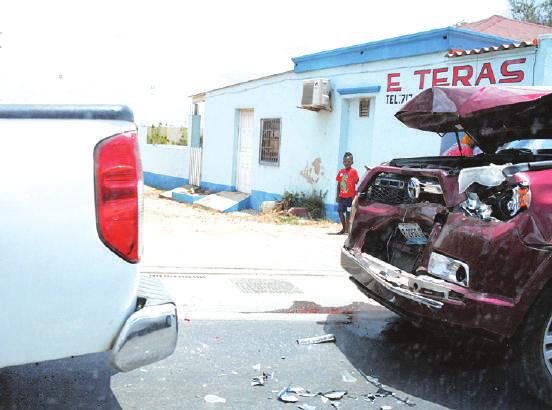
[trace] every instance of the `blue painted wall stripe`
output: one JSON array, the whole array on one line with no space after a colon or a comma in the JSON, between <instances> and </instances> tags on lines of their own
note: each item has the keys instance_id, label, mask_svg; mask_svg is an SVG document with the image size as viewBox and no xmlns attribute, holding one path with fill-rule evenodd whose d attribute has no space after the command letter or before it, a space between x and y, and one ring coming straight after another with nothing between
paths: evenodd
<instances>
[{"instance_id":1,"label":"blue painted wall stripe","mask_svg":"<svg viewBox=\"0 0 552 410\"><path fill-rule=\"evenodd\" d=\"M261 210L262 202L267 201L279 201L282 199L282 195L280 194L271 193L262 191L252 190L250 198L250 205L252 209L259 211Z\"/></svg>"},{"instance_id":2,"label":"blue painted wall stripe","mask_svg":"<svg viewBox=\"0 0 552 410\"><path fill-rule=\"evenodd\" d=\"M381 87L382 86L377 85L377 86L356 87L350 88L340 88L336 90L340 95L362 94L372 93L376 93L380 91Z\"/></svg>"},{"instance_id":3,"label":"blue painted wall stripe","mask_svg":"<svg viewBox=\"0 0 552 410\"><path fill-rule=\"evenodd\" d=\"M180 186L188 184L188 179L186 178L176 177L159 174L154 173L150 172L143 172L144 178L144 184L148 186L154 187L159 189L170 190Z\"/></svg>"},{"instance_id":4,"label":"blue painted wall stripe","mask_svg":"<svg viewBox=\"0 0 552 410\"><path fill-rule=\"evenodd\" d=\"M190 195L180 192L172 192L172 198L180 202L191 203L193 203L205 197L205 195Z\"/></svg>"},{"instance_id":5,"label":"blue painted wall stripe","mask_svg":"<svg viewBox=\"0 0 552 410\"><path fill-rule=\"evenodd\" d=\"M279 201L283 198L281 194L253 190L249 198L245 199L226 211L231 212L249 208L260 211L263 201ZM180 186L188 184L188 179L175 177L148 172L144 172L144 184L150 186L160 189L170 190ZM235 187L201 181L201 187L217 192L222 191L235 191ZM326 204L325 205L326 218L335 221L339 221L336 204ZM181 194L173 193L173 198L180 201L189 203L196 202L200 196L192 196Z\"/></svg>"},{"instance_id":6,"label":"blue painted wall stripe","mask_svg":"<svg viewBox=\"0 0 552 410\"><path fill-rule=\"evenodd\" d=\"M207 189L214 192L227 191L236 191L236 187L222 184L213 183L205 181L201 181L200 186L202 188Z\"/></svg>"}]
</instances>

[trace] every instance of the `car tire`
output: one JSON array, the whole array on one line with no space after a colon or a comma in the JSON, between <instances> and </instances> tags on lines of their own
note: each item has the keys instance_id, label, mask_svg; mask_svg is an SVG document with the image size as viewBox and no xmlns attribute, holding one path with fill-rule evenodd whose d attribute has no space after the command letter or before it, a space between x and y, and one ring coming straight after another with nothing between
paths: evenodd
<instances>
[{"instance_id":1,"label":"car tire","mask_svg":"<svg viewBox=\"0 0 552 410\"><path fill-rule=\"evenodd\" d=\"M538 398L549 405L552 405L552 286L547 286L541 293L534 304L529 311L522 326L520 334L517 343L517 347L519 362L523 379L522 381L531 392ZM550 352L550 356L545 357L545 352Z\"/></svg>"}]
</instances>

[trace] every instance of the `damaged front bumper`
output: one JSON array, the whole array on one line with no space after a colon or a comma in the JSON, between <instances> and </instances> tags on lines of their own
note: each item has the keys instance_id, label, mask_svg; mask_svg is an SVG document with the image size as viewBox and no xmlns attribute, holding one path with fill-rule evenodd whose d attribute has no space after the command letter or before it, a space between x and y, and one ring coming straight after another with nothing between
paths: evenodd
<instances>
[{"instance_id":1,"label":"damaged front bumper","mask_svg":"<svg viewBox=\"0 0 552 410\"><path fill-rule=\"evenodd\" d=\"M509 300L491 295L475 292L467 288L439 279L426 275L414 275L389 264L370 255L343 248L341 255L341 265L351 276L353 280L361 290L394 312L415 322L427 322L431 324L445 324L473 330L493 338L510 336L510 329L509 322L514 304Z\"/></svg>"},{"instance_id":2,"label":"damaged front bumper","mask_svg":"<svg viewBox=\"0 0 552 410\"><path fill-rule=\"evenodd\" d=\"M111 363L113 367L120 371L126 372L155 362L164 359L173 353L177 344L178 324L176 306L167 295L161 282L157 279L142 274L138 290L138 297L145 301L145 305L135 312L127 319L118 336L112 348Z\"/></svg>"}]
</instances>

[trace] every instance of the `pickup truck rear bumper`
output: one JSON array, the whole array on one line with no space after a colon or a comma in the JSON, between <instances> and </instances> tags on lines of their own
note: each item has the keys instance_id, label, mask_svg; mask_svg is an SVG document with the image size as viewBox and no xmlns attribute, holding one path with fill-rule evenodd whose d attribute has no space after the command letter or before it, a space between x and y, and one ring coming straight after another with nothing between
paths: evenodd
<instances>
[{"instance_id":1,"label":"pickup truck rear bumper","mask_svg":"<svg viewBox=\"0 0 552 410\"><path fill-rule=\"evenodd\" d=\"M166 358L174 352L176 346L178 333L178 322L176 306L171 302L169 297L159 297L166 294L160 281L143 275L137 295L147 300L145 306L133 313L126 321L113 345L111 361L113 367L124 372L138 368Z\"/></svg>"}]
</instances>

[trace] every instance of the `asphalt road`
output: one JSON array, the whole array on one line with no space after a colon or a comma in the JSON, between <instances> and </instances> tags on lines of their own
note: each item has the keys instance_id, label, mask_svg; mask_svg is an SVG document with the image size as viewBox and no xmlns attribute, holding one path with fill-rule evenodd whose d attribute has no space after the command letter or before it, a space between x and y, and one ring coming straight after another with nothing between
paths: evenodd
<instances>
[{"instance_id":1,"label":"asphalt road","mask_svg":"<svg viewBox=\"0 0 552 410\"><path fill-rule=\"evenodd\" d=\"M165 360L131 372L115 374L108 365L108 354L97 354L36 364L0 369L0 409L256 409L294 409L298 406L277 401L277 391L289 385L302 387L315 393L344 389L348 394L336 403L343 409L379 409L383 404L399 410L412 408L396 399L408 400L418 409L478 409L523 410L543 409L543 405L526 394L515 382L511 362L505 349L476 340L456 337L443 338L414 327L368 299L353 286L339 266L339 249L344 238L328 235L336 226L288 226L261 222L254 217L216 214L158 199L154 191L146 196L146 238L149 244L142 269L161 278L178 305L180 320L180 336L175 353ZM296 344L296 338L322 335L334 333L337 343L303 346ZM377 378L393 396L368 398L379 389L364 380L362 373ZM309 404L319 409L334 408L317 397L300 397L299 404ZM264 372L275 374L264 386L251 387L250 380ZM206 403L205 395L218 395L225 403Z\"/></svg>"},{"instance_id":2,"label":"asphalt road","mask_svg":"<svg viewBox=\"0 0 552 410\"><path fill-rule=\"evenodd\" d=\"M513 382L510 365L503 349L466 339L443 339L416 328L382 308L374 307L362 313L348 318L342 315L328 315L324 321L310 321L308 315L288 315L289 319L200 320L182 321L177 350L169 359L129 373L111 374L106 353L6 369L0 371L0 409L73 408L152 409L281 409L298 407L276 401L276 391L291 384L316 393L332 390L345 390L349 393L339 401L341 409L379 408L383 405L406 409L410 407L392 397L379 397L370 403L364 395L377 392L377 387L366 382L360 372L375 377L400 399L408 398L418 409L540 409L544 406L530 397ZM297 338L321 335L333 332L337 343L301 346L296 343ZM249 381L264 371L275 375L265 386L252 387ZM319 409L333 408L318 397L300 398L300 402L312 405ZM206 403L205 398L209 393L225 399L225 403ZM261 371L253 369L259 363Z\"/></svg>"}]
</instances>

